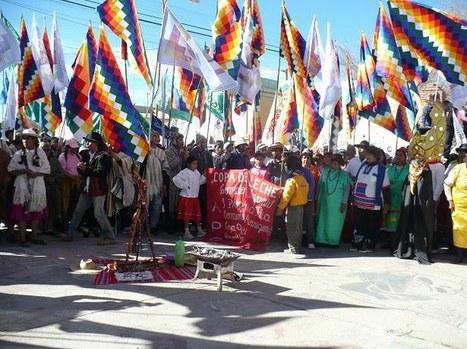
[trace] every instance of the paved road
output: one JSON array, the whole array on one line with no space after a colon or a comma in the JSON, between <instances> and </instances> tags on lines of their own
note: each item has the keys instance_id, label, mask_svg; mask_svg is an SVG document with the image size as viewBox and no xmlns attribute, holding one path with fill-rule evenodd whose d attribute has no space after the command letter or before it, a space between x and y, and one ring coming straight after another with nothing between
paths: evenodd
<instances>
[{"instance_id":1,"label":"paved road","mask_svg":"<svg viewBox=\"0 0 467 349\"><path fill-rule=\"evenodd\" d=\"M422 267L413 261L399 261L383 252L372 255L349 253L345 247L312 251L305 256L283 255L280 243L273 244L267 253L246 253L237 262L236 269L246 275L240 283L226 283L223 292L216 292L215 281L201 280L194 283L125 284L102 286L93 286L93 275L71 272L67 267L82 258L119 256L126 250L123 236L118 245L98 247L93 239L81 239L72 243L53 241L47 246L24 248L5 243L0 244L0 347L33 349L46 348L263 348L467 348L467 265L451 265L446 261ZM174 249L169 237L157 239L156 251L161 254Z\"/></svg>"}]
</instances>

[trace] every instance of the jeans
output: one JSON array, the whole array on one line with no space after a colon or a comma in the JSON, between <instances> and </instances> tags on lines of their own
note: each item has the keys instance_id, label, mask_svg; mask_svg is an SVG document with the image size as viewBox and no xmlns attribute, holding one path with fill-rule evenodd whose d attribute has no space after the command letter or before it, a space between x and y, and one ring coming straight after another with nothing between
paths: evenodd
<instances>
[{"instance_id":1,"label":"jeans","mask_svg":"<svg viewBox=\"0 0 467 349\"><path fill-rule=\"evenodd\" d=\"M93 205L94 211L94 215L100 227L102 232L103 238L111 239L115 239L114 231L106 215L104 207L106 197L104 196L91 197L91 196L85 193L81 193L77 204L72 217L69 228L69 234L73 239L77 231L80 223L84 215L91 205Z\"/></svg>"},{"instance_id":2,"label":"jeans","mask_svg":"<svg viewBox=\"0 0 467 349\"><path fill-rule=\"evenodd\" d=\"M156 196L149 204L149 215L150 229L152 229L156 228L159 223L161 214L162 206L162 197L160 196Z\"/></svg>"}]
</instances>

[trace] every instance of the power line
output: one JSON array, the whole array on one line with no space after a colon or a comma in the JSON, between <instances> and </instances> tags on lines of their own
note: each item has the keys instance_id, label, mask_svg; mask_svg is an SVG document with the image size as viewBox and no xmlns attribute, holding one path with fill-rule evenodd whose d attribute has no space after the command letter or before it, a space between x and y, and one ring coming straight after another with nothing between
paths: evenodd
<instances>
[{"instance_id":1,"label":"power line","mask_svg":"<svg viewBox=\"0 0 467 349\"><path fill-rule=\"evenodd\" d=\"M139 20L144 23L151 24L159 26L162 26L162 23L151 20L145 19L140 16L150 17L162 20L162 18L158 16L151 15L139 12L140 17ZM72 0L53 0L53 1L65 3L76 6L78 6L92 10L96 10L96 7L82 3ZM187 29L188 32L192 34L199 35L199 36L211 39L211 35L206 33L202 33L198 31ZM183 26L204 30L210 32L210 29L203 27L198 26L185 23L181 22ZM266 45L266 50L275 53L279 53L278 46L274 45ZM91 0L86 0L90 3L93 3L99 6L99 3Z\"/></svg>"}]
</instances>

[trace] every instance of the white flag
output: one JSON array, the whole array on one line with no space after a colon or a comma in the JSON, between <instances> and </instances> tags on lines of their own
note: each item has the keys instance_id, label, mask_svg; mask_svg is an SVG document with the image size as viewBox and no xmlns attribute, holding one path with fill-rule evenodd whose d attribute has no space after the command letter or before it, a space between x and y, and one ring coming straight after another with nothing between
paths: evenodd
<instances>
[{"instance_id":1,"label":"white flag","mask_svg":"<svg viewBox=\"0 0 467 349\"><path fill-rule=\"evenodd\" d=\"M322 80L321 91L317 91L321 94L320 100L319 113L324 119L331 119L334 115L334 111L337 103L341 97L342 91L340 76L339 71L337 54L333 43L331 39L331 35L330 24L328 24L326 51L323 64L322 73Z\"/></svg>"},{"instance_id":2,"label":"white flag","mask_svg":"<svg viewBox=\"0 0 467 349\"><path fill-rule=\"evenodd\" d=\"M316 17L314 17L312 23L308 37L306 46L304 59L309 75L313 78L318 75L321 70L322 66L322 47L318 24Z\"/></svg>"},{"instance_id":3,"label":"white flag","mask_svg":"<svg viewBox=\"0 0 467 349\"><path fill-rule=\"evenodd\" d=\"M16 39L13 34L3 20L0 20L0 71L2 71L10 65L20 63L21 61L21 55L18 41Z\"/></svg>"},{"instance_id":4,"label":"white flag","mask_svg":"<svg viewBox=\"0 0 467 349\"><path fill-rule=\"evenodd\" d=\"M14 129L16 120L17 103L16 86L15 71L12 71L12 74L9 86L8 94L5 113L4 120L4 130L10 129Z\"/></svg>"},{"instance_id":5,"label":"white flag","mask_svg":"<svg viewBox=\"0 0 467 349\"><path fill-rule=\"evenodd\" d=\"M259 66L254 65L253 58L253 53L251 47L251 43L253 39L253 25L251 17L251 11L249 12L242 40L243 42L242 46L241 61L237 79L239 87L238 93L241 98L252 104L255 102L255 99L261 88L261 79Z\"/></svg>"},{"instance_id":6,"label":"white flag","mask_svg":"<svg viewBox=\"0 0 467 349\"><path fill-rule=\"evenodd\" d=\"M256 95L260 92L261 86L261 80L260 71L259 67L253 66L250 68L242 63L240 65L238 77L237 77L239 89L238 94L241 98L252 104L255 102Z\"/></svg>"},{"instance_id":7,"label":"white flag","mask_svg":"<svg viewBox=\"0 0 467 349\"><path fill-rule=\"evenodd\" d=\"M209 87L211 92L222 91L238 92L238 84L211 58L202 50L199 47L186 30L182 26L168 8L165 13L161 39L158 52L158 63L179 66L195 73L203 77Z\"/></svg>"},{"instance_id":8,"label":"white flag","mask_svg":"<svg viewBox=\"0 0 467 349\"><path fill-rule=\"evenodd\" d=\"M67 75L65 60L59 31L56 19L55 12L54 14L52 28L52 45L53 59L54 89L56 93L66 89L69 83L69 79Z\"/></svg>"},{"instance_id":9,"label":"white flag","mask_svg":"<svg viewBox=\"0 0 467 349\"><path fill-rule=\"evenodd\" d=\"M49 61L39 29L36 24L35 16L33 13L32 28L32 36L31 45L33 57L39 72L40 77L43 89L46 95L50 94L54 86L54 80L52 70Z\"/></svg>"}]
</instances>

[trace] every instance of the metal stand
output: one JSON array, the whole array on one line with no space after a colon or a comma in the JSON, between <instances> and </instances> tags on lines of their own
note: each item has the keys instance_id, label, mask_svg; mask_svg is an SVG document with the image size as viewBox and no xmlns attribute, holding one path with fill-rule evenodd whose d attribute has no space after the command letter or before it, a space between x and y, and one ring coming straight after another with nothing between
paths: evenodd
<instances>
[{"instance_id":1,"label":"metal stand","mask_svg":"<svg viewBox=\"0 0 467 349\"><path fill-rule=\"evenodd\" d=\"M217 277L217 290L222 292L222 283L224 274L231 274L231 281L236 281L234 270L234 262L230 261L223 263L217 263L205 261L198 259L197 262L197 269L193 281L195 281L198 277L200 272L208 273L207 278L209 281L214 273Z\"/></svg>"}]
</instances>

